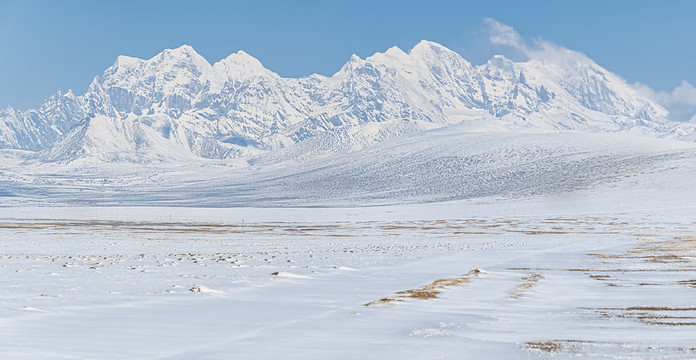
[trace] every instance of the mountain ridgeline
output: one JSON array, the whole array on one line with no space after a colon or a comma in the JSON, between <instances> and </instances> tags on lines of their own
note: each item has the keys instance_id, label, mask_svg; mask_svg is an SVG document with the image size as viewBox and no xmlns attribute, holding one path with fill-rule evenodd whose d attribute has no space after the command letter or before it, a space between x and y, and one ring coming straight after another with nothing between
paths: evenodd
<instances>
[{"instance_id":1,"label":"mountain ridgeline","mask_svg":"<svg viewBox=\"0 0 696 360\"><path fill-rule=\"evenodd\" d=\"M523 62L514 62L497 55L483 65L475 66L456 53L436 43L422 41L407 53L396 47L364 59L354 56L332 77L316 75L300 78L284 78L267 69L256 59L241 50L212 65L189 46L164 51L148 60L121 56L99 77L95 78L84 95L57 92L36 109L19 111L10 107L0 112L0 149L33 150L41 161L67 162L82 158L90 158L102 161L128 161L143 162L201 158L224 159L271 152L321 137L332 137L349 146L361 146L399 135L470 121L490 121L516 128L538 129L544 131L578 130L592 132L624 132L657 137L690 137L678 124L670 122L668 111L652 100L641 95L623 80L581 54L567 50L552 60L533 59Z\"/></svg>"}]
</instances>

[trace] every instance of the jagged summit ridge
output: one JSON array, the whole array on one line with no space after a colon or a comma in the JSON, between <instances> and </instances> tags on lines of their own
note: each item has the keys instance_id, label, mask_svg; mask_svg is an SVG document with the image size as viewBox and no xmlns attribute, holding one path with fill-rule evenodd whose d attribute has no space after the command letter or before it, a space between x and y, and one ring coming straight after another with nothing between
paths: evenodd
<instances>
[{"instance_id":1,"label":"jagged summit ridge","mask_svg":"<svg viewBox=\"0 0 696 360\"><path fill-rule=\"evenodd\" d=\"M95 78L85 94L78 96L58 92L37 109L22 112L10 108L0 111L0 147L38 151L44 160L68 161L84 157L96 157L102 159L162 159L186 157L225 158L242 156L286 147L319 136L332 136L340 142L365 145L404 133L471 120L490 119L517 126L550 130L570 129L600 132L627 131L659 136L671 134L666 110L655 102L640 95L624 81L580 53L569 51L551 59L515 62L497 55L484 64L475 66L450 49L431 41L422 41L406 52L396 46L363 59L355 55L335 74L329 77L316 75L300 78L284 78L264 67L260 61L241 50L211 65L189 45L166 50L147 60L122 55L100 76Z\"/></svg>"}]
</instances>

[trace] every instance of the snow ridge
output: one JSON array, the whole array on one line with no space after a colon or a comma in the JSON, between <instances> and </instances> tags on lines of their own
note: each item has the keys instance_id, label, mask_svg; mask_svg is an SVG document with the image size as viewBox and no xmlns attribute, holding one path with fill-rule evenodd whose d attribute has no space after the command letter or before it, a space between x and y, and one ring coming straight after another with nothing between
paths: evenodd
<instances>
[{"instance_id":1,"label":"snow ridge","mask_svg":"<svg viewBox=\"0 0 696 360\"><path fill-rule=\"evenodd\" d=\"M83 158L95 158L100 160L145 162L178 159L206 158L223 159L269 152L319 137L334 137L349 147L361 147L401 134L470 121L499 121L510 126L553 131L572 129L593 132L626 132L659 137L694 138L693 127L677 126L670 123L668 111L652 100L641 95L624 81L580 53L565 51L552 59L515 62L497 55L481 66L474 66L452 50L434 42L422 41L407 52L395 47L363 59L354 56L332 77L314 75L302 78L283 78L264 67L257 59L241 50L212 65L188 45L166 50L148 60L119 56L111 67L93 81L86 93L80 96L57 92L39 108L23 112L10 108L0 111L0 148L37 151L40 160L65 162Z\"/></svg>"}]
</instances>

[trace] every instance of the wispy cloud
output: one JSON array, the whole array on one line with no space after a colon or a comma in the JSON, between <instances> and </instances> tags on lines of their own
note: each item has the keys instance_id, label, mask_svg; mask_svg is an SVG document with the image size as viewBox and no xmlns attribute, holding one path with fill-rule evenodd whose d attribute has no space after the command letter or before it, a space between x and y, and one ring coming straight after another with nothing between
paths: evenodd
<instances>
[{"instance_id":1,"label":"wispy cloud","mask_svg":"<svg viewBox=\"0 0 696 360\"><path fill-rule=\"evenodd\" d=\"M491 44L509 47L522 53L528 58L544 62L564 63L575 62L594 63L591 59L582 53L568 49L545 40L535 39L528 41L521 37L514 28L490 18L484 18L483 23ZM657 91L642 83L636 83L632 86L638 93L655 101L669 110L672 120L681 121L691 121L696 122L696 87L685 80L671 92Z\"/></svg>"},{"instance_id":2,"label":"wispy cloud","mask_svg":"<svg viewBox=\"0 0 696 360\"><path fill-rule=\"evenodd\" d=\"M665 107L669 110L674 120L681 121L691 121L696 122L696 88L690 83L686 81L681 81L683 82L670 92L664 91L656 91L644 84L640 83L632 84L633 88L643 95L653 99Z\"/></svg>"},{"instance_id":3,"label":"wispy cloud","mask_svg":"<svg viewBox=\"0 0 696 360\"><path fill-rule=\"evenodd\" d=\"M505 46L511 48L520 52L528 58L547 63L551 62L560 63L594 63L591 59L581 52L574 51L545 40L539 39L534 39L528 41L521 37L519 33L511 26L499 22L491 18L485 18L483 21L484 27L491 43L495 45Z\"/></svg>"},{"instance_id":4,"label":"wispy cloud","mask_svg":"<svg viewBox=\"0 0 696 360\"><path fill-rule=\"evenodd\" d=\"M527 47L526 43L513 27L507 25L499 22L491 18L485 18L483 21L489 36L489 41L494 44L508 46L519 50L526 54L529 50Z\"/></svg>"}]
</instances>

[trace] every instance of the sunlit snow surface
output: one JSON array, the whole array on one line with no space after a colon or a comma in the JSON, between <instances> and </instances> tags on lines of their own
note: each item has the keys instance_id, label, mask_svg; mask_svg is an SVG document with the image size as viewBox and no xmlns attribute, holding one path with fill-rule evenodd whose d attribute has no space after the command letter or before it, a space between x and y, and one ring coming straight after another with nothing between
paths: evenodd
<instances>
[{"instance_id":1,"label":"sunlit snow surface","mask_svg":"<svg viewBox=\"0 0 696 360\"><path fill-rule=\"evenodd\" d=\"M3 204L105 206L274 207L348 207L448 201L489 197L519 198L542 195L572 196L573 192L602 186L633 189L648 186L654 177L676 187L688 184L663 178L665 171L693 171L696 160L696 143L621 135L572 132L535 132L510 129L497 130L495 122L471 122L395 138L361 149L342 149L332 137L320 137L268 154L224 161L204 160L136 164L125 162L103 162L85 159L68 163L40 163L23 153L0 153L0 191L5 193ZM676 174L681 180L689 175Z\"/></svg>"},{"instance_id":2,"label":"sunlit snow surface","mask_svg":"<svg viewBox=\"0 0 696 360\"><path fill-rule=\"evenodd\" d=\"M573 211L542 202L481 205L462 203L352 209L13 208L2 209L0 262L3 274L0 290L0 354L9 359L52 358L227 358L232 355L244 358L521 358L586 356L600 358L694 358L696 241L693 235L695 208L654 211L595 212L588 203ZM432 298L403 296L403 291L422 288L440 279L465 278L456 285L441 287Z\"/></svg>"},{"instance_id":3,"label":"sunlit snow surface","mask_svg":"<svg viewBox=\"0 0 696 360\"><path fill-rule=\"evenodd\" d=\"M364 150L333 154L297 161L291 152L274 159L255 158L250 164L221 162L138 165L112 164L100 170L94 163L50 165L23 163L22 153L5 154L0 180L0 359L204 359L249 358L255 359L530 358L690 359L696 357L696 225L695 158L693 144L606 135L571 133L464 133L451 129L398 139Z\"/></svg>"}]
</instances>

